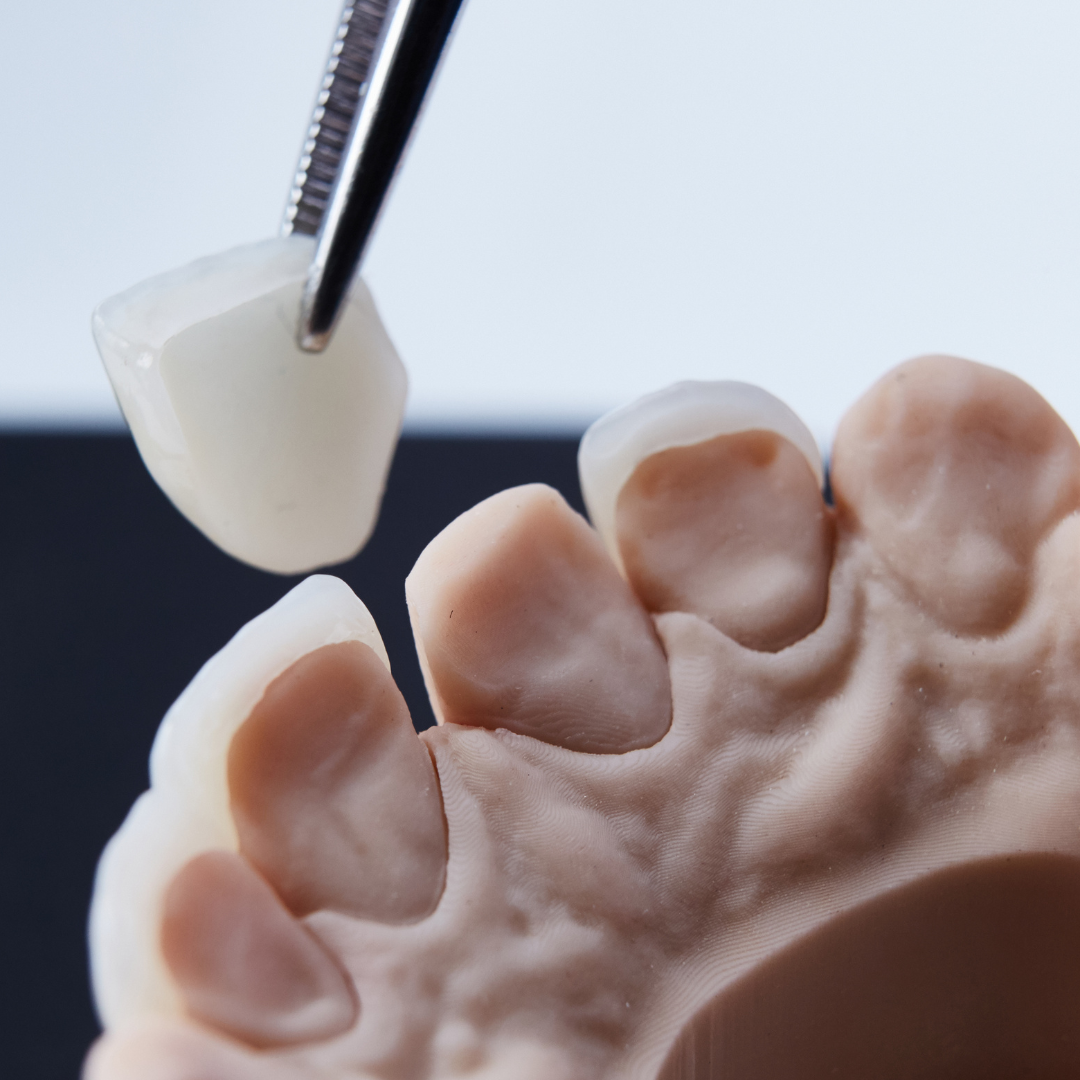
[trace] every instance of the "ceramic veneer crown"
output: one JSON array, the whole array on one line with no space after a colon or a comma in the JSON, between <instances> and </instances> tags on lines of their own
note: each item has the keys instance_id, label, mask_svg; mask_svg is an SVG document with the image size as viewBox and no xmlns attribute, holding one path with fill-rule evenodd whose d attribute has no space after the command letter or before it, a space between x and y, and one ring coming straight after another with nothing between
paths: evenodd
<instances>
[{"instance_id":1,"label":"ceramic veneer crown","mask_svg":"<svg viewBox=\"0 0 1080 1080\"><path fill-rule=\"evenodd\" d=\"M103 303L93 315L93 332L118 399L148 470L179 510L219 546L241 560L277 573L296 573L347 560L359 550L373 529L404 409L407 377L364 284L359 282L347 301L335 340L318 356L301 351L295 342L297 313L314 241L297 235L244 246L149 280Z\"/></svg>"}]
</instances>

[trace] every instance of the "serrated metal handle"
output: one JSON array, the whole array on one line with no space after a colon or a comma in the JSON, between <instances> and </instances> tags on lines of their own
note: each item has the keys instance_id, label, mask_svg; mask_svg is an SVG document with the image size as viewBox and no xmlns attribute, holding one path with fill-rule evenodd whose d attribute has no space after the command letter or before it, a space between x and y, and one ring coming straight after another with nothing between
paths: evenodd
<instances>
[{"instance_id":1,"label":"serrated metal handle","mask_svg":"<svg viewBox=\"0 0 1080 1080\"><path fill-rule=\"evenodd\" d=\"M302 301L297 340L306 351L321 351L330 339L348 289L360 265L463 4L463 0L353 0L344 10L286 213L285 232L305 232L318 238Z\"/></svg>"},{"instance_id":2,"label":"serrated metal handle","mask_svg":"<svg viewBox=\"0 0 1080 1080\"><path fill-rule=\"evenodd\" d=\"M290 192L282 226L282 235L297 234L316 235L322 222L374 58L377 53L390 0L356 0L346 3L340 19Z\"/></svg>"}]
</instances>

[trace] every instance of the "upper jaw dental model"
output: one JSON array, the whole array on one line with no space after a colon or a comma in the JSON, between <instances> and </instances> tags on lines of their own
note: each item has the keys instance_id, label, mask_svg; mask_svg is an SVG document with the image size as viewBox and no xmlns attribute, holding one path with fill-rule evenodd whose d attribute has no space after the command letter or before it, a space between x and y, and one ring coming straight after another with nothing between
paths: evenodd
<instances>
[{"instance_id":1,"label":"upper jaw dental model","mask_svg":"<svg viewBox=\"0 0 1080 1080\"><path fill-rule=\"evenodd\" d=\"M579 467L595 531L549 488L532 485L497 494L453 522L423 553L405 585L418 647L439 726L416 737L368 611L339 580L313 576L242 631L201 671L164 720L152 754L152 784L102 858L90 922L95 991L107 1032L88 1058L86 1080L593 1080L1076 1078L1080 1062L1080 446L1054 410L1017 378L967 361L938 357L911 361L888 374L846 415L835 439L828 506L816 446L797 417L767 393L739 384L681 384L601 420L583 438Z\"/></svg>"},{"instance_id":2,"label":"upper jaw dental model","mask_svg":"<svg viewBox=\"0 0 1080 1080\"><path fill-rule=\"evenodd\" d=\"M106 1032L87 1058L85 1080L1006 1080L1080 1077L1080 445L1052 409L1017 378L967 361L941 357L914 360L886 376L843 420L834 445L829 506L817 446L800 419L766 392L738 383L682 383L601 419L581 442L581 483L595 531L551 489L535 484L492 496L431 541L405 584L418 650L439 727L416 736L371 614L340 580L312 576L243 630L203 668L163 721L151 757L151 784L101 858L89 926L94 990ZM262 568L289 574L349 558L371 533L404 406L405 374L364 286L349 288L461 0L368 0L346 8L281 238L229 252L137 286L95 312L94 335L145 463L178 508L228 553Z\"/></svg>"}]
</instances>

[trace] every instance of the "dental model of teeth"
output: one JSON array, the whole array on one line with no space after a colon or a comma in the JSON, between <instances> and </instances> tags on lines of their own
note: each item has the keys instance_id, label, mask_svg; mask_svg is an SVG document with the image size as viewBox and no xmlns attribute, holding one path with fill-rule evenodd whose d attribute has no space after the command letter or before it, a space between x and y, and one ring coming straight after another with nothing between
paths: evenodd
<instances>
[{"instance_id":1,"label":"dental model of teeth","mask_svg":"<svg viewBox=\"0 0 1080 1080\"><path fill-rule=\"evenodd\" d=\"M404 410L407 377L364 284L358 281L345 304L334 338L321 354L303 353L296 343L297 314L315 240L297 234L239 248L149 280L103 303L93 315L93 333L115 392L148 471L182 513L220 547L240 560L277 573L296 573L347 560L361 548L373 529Z\"/></svg>"},{"instance_id":2,"label":"dental model of teeth","mask_svg":"<svg viewBox=\"0 0 1080 1080\"><path fill-rule=\"evenodd\" d=\"M1019 379L966 361L928 357L891 372L842 421L832 456L835 509L821 499L822 468L810 434L780 402L748 386L683 384L602 420L581 444L582 481L597 534L550 489L532 485L495 495L454 522L424 551L405 587L438 727L415 737L369 613L339 580L311 577L245 629L201 671L164 721L152 755L152 784L102 858L91 917L95 990L107 1032L88 1059L87 1080L513 1080L1052 1077L1080 1075L1080 446L1055 412Z\"/></svg>"}]
</instances>

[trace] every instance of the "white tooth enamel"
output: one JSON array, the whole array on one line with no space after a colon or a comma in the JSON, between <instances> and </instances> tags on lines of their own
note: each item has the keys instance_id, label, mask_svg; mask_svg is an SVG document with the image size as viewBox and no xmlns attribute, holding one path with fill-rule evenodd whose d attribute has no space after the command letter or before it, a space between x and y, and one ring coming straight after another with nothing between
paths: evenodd
<instances>
[{"instance_id":1,"label":"white tooth enamel","mask_svg":"<svg viewBox=\"0 0 1080 1080\"><path fill-rule=\"evenodd\" d=\"M292 574L348 559L360 549L373 527L402 418L406 389L406 375L363 282L356 282L331 342L322 354L306 354L294 343L301 292L313 248L312 238L295 235L238 248L151 279L103 303L93 315L93 335L146 467L176 506L213 541L233 556L267 570Z\"/></svg>"},{"instance_id":2,"label":"white tooth enamel","mask_svg":"<svg viewBox=\"0 0 1080 1080\"><path fill-rule=\"evenodd\" d=\"M600 418L587 430L580 444L578 460L583 497L592 521L620 571L624 571L616 540L615 518L618 495L638 465L653 454L673 447L694 445L723 435L752 430L770 430L793 443L805 456L820 484L825 480L820 451L810 431L788 406L759 387L735 381L684 381L642 398Z\"/></svg>"},{"instance_id":3,"label":"white tooth enamel","mask_svg":"<svg viewBox=\"0 0 1080 1080\"><path fill-rule=\"evenodd\" d=\"M325 645L356 639L372 648L390 669L383 643L368 609L341 580L326 576L311 576L269 610L246 625L199 673L165 716L151 753L151 790L142 796L104 852L98 867L90 916L91 965L96 1003L103 1023L110 1028L140 1017L183 1014L179 994L162 958L158 939L164 891L178 870L192 857L207 850L238 850L238 838L229 808L227 753L232 737L260 699L269 683L300 657Z\"/></svg>"}]
</instances>

